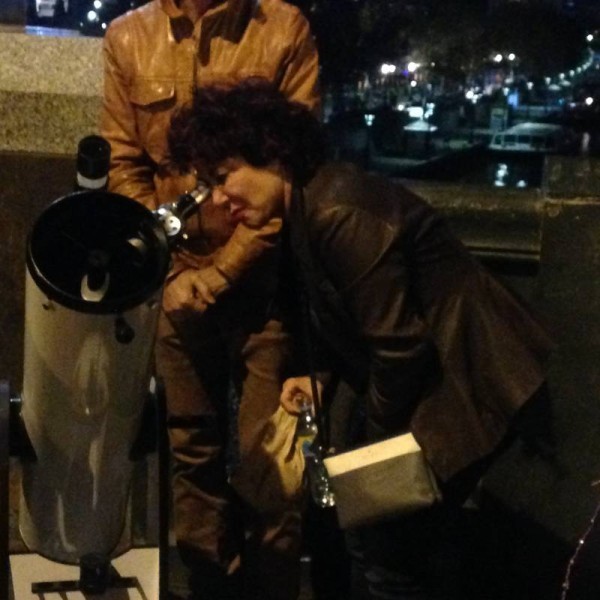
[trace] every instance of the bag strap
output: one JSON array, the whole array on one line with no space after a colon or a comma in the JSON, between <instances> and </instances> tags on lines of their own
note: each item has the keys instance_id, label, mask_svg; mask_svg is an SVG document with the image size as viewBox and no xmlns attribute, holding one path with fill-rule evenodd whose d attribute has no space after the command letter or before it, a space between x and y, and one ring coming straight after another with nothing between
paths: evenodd
<instances>
[{"instance_id":1,"label":"bag strap","mask_svg":"<svg viewBox=\"0 0 600 600\"><path fill-rule=\"evenodd\" d=\"M316 438L320 447L325 449L329 446L328 439L326 421L322 401L317 382L315 359L313 349L313 344L315 337L311 319L311 308L309 296L305 289L303 288L300 299L301 305L302 328L306 353L307 364L309 372L315 417L318 425L318 429Z\"/></svg>"},{"instance_id":2,"label":"bag strap","mask_svg":"<svg viewBox=\"0 0 600 600\"><path fill-rule=\"evenodd\" d=\"M293 185L292 213L294 226L290 229L294 238L292 245L299 249L302 255L302 265L298 265L298 257L293 251L295 266L296 280L298 284L303 344L305 349L307 366L309 372L315 417L318 427L316 440L320 447L328 449L328 434L324 409L321 395L317 384L316 367L314 348L318 336L315 333L311 316L313 308L305 275L312 276L313 272L312 254L309 246L304 219L304 202L302 186Z\"/></svg>"}]
</instances>

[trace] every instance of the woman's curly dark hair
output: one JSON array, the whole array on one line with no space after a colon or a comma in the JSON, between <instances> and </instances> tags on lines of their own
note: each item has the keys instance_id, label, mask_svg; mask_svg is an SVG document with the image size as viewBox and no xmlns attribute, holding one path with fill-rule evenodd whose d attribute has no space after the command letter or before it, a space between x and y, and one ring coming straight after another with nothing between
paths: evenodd
<instances>
[{"instance_id":1,"label":"woman's curly dark hair","mask_svg":"<svg viewBox=\"0 0 600 600\"><path fill-rule=\"evenodd\" d=\"M233 86L209 86L199 88L195 93L192 103L183 107L173 116L168 136L170 160L183 171L193 165L202 164L211 169L226 159L241 157L254 167L264 167L277 161L289 171L294 182L303 185L309 181L325 158L325 135L319 122L303 104L290 101L267 80L260 78L249 78Z\"/></svg>"}]
</instances>

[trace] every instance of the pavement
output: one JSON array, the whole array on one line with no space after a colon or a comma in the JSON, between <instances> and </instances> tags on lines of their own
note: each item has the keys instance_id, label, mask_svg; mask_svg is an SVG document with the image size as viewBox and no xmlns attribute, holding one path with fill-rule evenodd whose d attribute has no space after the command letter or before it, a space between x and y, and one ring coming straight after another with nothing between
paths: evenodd
<instances>
[{"instance_id":1,"label":"pavement","mask_svg":"<svg viewBox=\"0 0 600 600\"><path fill-rule=\"evenodd\" d=\"M169 553L169 595L168 600L185 600L189 592L186 579L187 579L186 571L179 558L176 548L171 547ZM310 558L306 556L301 559L302 573L302 577L300 594L297 600L315 600L311 585L309 576L310 562Z\"/></svg>"}]
</instances>

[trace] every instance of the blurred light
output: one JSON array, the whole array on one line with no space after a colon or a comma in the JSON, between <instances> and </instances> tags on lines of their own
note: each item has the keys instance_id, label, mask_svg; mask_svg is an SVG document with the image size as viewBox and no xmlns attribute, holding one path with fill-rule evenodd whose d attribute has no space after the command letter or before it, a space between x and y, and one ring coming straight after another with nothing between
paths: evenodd
<instances>
[{"instance_id":1,"label":"blurred light","mask_svg":"<svg viewBox=\"0 0 600 600\"><path fill-rule=\"evenodd\" d=\"M497 187L503 187L507 185L505 180L508 175L508 165L504 163L498 163L496 171L494 185Z\"/></svg>"},{"instance_id":2,"label":"blurred light","mask_svg":"<svg viewBox=\"0 0 600 600\"><path fill-rule=\"evenodd\" d=\"M564 73L560 73L559 76L560 79L564 79L565 78L565 74Z\"/></svg>"},{"instance_id":3,"label":"blurred light","mask_svg":"<svg viewBox=\"0 0 600 600\"><path fill-rule=\"evenodd\" d=\"M526 181L521 179L521 180L518 181L516 185L517 188L525 188L527 187L527 183Z\"/></svg>"},{"instance_id":4,"label":"blurred light","mask_svg":"<svg viewBox=\"0 0 600 600\"><path fill-rule=\"evenodd\" d=\"M381 65L380 70L381 74L385 75L394 73L396 70L396 66L392 64L389 64L385 63Z\"/></svg>"},{"instance_id":5,"label":"blurred light","mask_svg":"<svg viewBox=\"0 0 600 600\"><path fill-rule=\"evenodd\" d=\"M588 97L585 99L585 103L587 106L591 106L594 102L594 98L592 97Z\"/></svg>"},{"instance_id":6,"label":"blurred light","mask_svg":"<svg viewBox=\"0 0 600 600\"><path fill-rule=\"evenodd\" d=\"M87 17L88 21L95 21L98 19L98 15L95 11L91 10L87 13Z\"/></svg>"},{"instance_id":7,"label":"blurred light","mask_svg":"<svg viewBox=\"0 0 600 600\"><path fill-rule=\"evenodd\" d=\"M586 37L587 42L592 42L594 40L594 36L592 34L588 34Z\"/></svg>"},{"instance_id":8,"label":"blurred light","mask_svg":"<svg viewBox=\"0 0 600 600\"><path fill-rule=\"evenodd\" d=\"M503 56L500 54L496 54L493 60L498 63L502 61L503 60Z\"/></svg>"},{"instance_id":9,"label":"blurred light","mask_svg":"<svg viewBox=\"0 0 600 600\"><path fill-rule=\"evenodd\" d=\"M513 53L510 53L508 56L508 60L510 61L514 61L516 57L517 56Z\"/></svg>"},{"instance_id":10,"label":"blurred light","mask_svg":"<svg viewBox=\"0 0 600 600\"><path fill-rule=\"evenodd\" d=\"M103 22L101 27L102 27L103 30L106 30L107 28L107 23Z\"/></svg>"},{"instance_id":11,"label":"blurred light","mask_svg":"<svg viewBox=\"0 0 600 600\"><path fill-rule=\"evenodd\" d=\"M572 69L571 71L570 69L569 74L571 77L574 76L575 73Z\"/></svg>"},{"instance_id":12,"label":"blurred light","mask_svg":"<svg viewBox=\"0 0 600 600\"><path fill-rule=\"evenodd\" d=\"M473 104L477 104L478 100L481 98L482 94L474 93L470 99L472 103Z\"/></svg>"},{"instance_id":13,"label":"blurred light","mask_svg":"<svg viewBox=\"0 0 600 600\"><path fill-rule=\"evenodd\" d=\"M94 1L93 5L94 9L98 10L102 8L102 4L101 0L94 0Z\"/></svg>"},{"instance_id":14,"label":"blurred light","mask_svg":"<svg viewBox=\"0 0 600 600\"><path fill-rule=\"evenodd\" d=\"M465 95L466 98L470 100L471 100L474 98L475 94L473 91L474 90L468 90Z\"/></svg>"},{"instance_id":15,"label":"blurred light","mask_svg":"<svg viewBox=\"0 0 600 600\"><path fill-rule=\"evenodd\" d=\"M399 111L404 111L405 109L405 104L400 103L400 104L397 105L396 109Z\"/></svg>"},{"instance_id":16,"label":"blurred light","mask_svg":"<svg viewBox=\"0 0 600 600\"><path fill-rule=\"evenodd\" d=\"M527 84L527 86L528 90L532 90L534 86L533 82L529 81Z\"/></svg>"},{"instance_id":17,"label":"blurred light","mask_svg":"<svg viewBox=\"0 0 600 600\"><path fill-rule=\"evenodd\" d=\"M410 106L407 110L409 117L417 119L422 119L424 114L424 111L422 106Z\"/></svg>"},{"instance_id":18,"label":"blurred light","mask_svg":"<svg viewBox=\"0 0 600 600\"><path fill-rule=\"evenodd\" d=\"M418 68L420 65L417 63L412 61L408 63L407 68L410 73L414 73Z\"/></svg>"},{"instance_id":19,"label":"blurred light","mask_svg":"<svg viewBox=\"0 0 600 600\"><path fill-rule=\"evenodd\" d=\"M411 88L412 87L416 87L417 86L417 82L414 80L413 79L410 83Z\"/></svg>"},{"instance_id":20,"label":"blurred light","mask_svg":"<svg viewBox=\"0 0 600 600\"><path fill-rule=\"evenodd\" d=\"M371 114L365 114L364 116L365 122L368 127L372 126L374 119L375 115Z\"/></svg>"},{"instance_id":21,"label":"blurred light","mask_svg":"<svg viewBox=\"0 0 600 600\"><path fill-rule=\"evenodd\" d=\"M545 77L545 81L546 85L550 85L551 81L551 78L549 77Z\"/></svg>"}]
</instances>

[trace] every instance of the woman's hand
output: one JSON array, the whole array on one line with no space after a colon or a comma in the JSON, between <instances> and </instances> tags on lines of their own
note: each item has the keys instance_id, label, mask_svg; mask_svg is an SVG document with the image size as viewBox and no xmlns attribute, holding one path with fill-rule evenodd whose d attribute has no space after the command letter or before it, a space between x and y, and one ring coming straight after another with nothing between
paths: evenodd
<instances>
[{"instance_id":1,"label":"woman's hand","mask_svg":"<svg viewBox=\"0 0 600 600\"><path fill-rule=\"evenodd\" d=\"M311 380L309 376L288 378L283 384L280 396L280 402L283 408L289 413L293 415L299 415L300 411L301 403L308 401L314 406L312 391ZM322 397L323 385L320 381L317 381L317 392L320 398Z\"/></svg>"},{"instance_id":2,"label":"woman's hand","mask_svg":"<svg viewBox=\"0 0 600 600\"><path fill-rule=\"evenodd\" d=\"M216 303L217 297L231 287L228 281L213 265L199 269L187 269L179 274L165 286L164 299L164 308L167 313L185 311L204 312L211 305Z\"/></svg>"},{"instance_id":3,"label":"woman's hand","mask_svg":"<svg viewBox=\"0 0 600 600\"><path fill-rule=\"evenodd\" d=\"M218 296L230 288L230 282L216 267L211 265L193 272L193 277L191 278L192 292L197 310L203 311L210 305L216 303Z\"/></svg>"}]
</instances>

